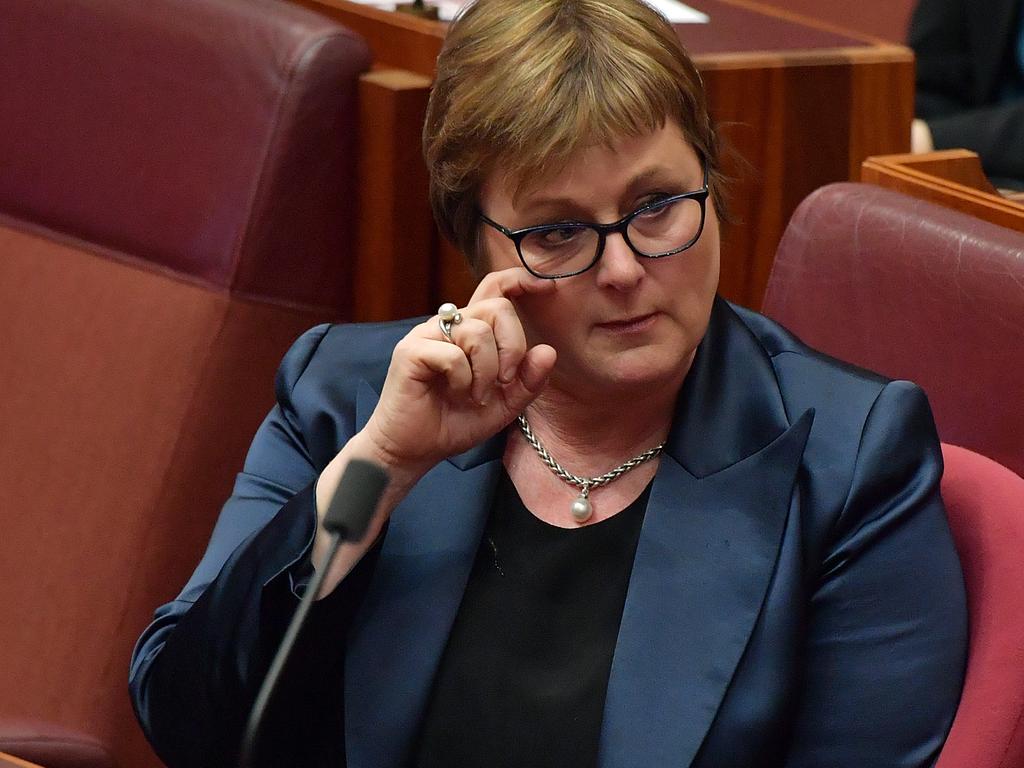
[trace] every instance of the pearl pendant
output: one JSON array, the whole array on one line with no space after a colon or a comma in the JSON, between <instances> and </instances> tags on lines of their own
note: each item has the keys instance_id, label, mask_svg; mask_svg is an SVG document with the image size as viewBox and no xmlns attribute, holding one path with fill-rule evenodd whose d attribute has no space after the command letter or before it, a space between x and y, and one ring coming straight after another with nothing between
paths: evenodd
<instances>
[{"instance_id":1,"label":"pearl pendant","mask_svg":"<svg viewBox=\"0 0 1024 768\"><path fill-rule=\"evenodd\" d=\"M589 520L593 513L593 508L591 503L587 497L581 494L578 498L574 500L571 506L571 513L575 521L581 524Z\"/></svg>"}]
</instances>

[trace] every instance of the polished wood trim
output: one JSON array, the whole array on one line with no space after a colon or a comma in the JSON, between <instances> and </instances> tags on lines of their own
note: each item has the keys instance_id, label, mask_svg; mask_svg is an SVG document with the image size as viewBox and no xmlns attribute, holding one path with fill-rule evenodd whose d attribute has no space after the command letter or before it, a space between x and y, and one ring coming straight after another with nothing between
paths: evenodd
<instances>
[{"instance_id":1,"label":"polished wood trim","mask_svg":"<svg viewBox=\"0 0 1024 768\"><path fill-rule=\"evenodd\" d=\"M411 14L400 14L345 0L299 0L300 3L316 8L327 6L385 24L392 28L400 28L418 33L443 39L446 32L444 23L424 18Z\"/></svg>"},{"instance_id":2,"label":"polished wood trim","mask_svg":"<svg viewBox=\"0 0 1024 768\"><path fill-rule=\"evenodd\" d=\"M5 753L0 753L0 768L42 768L37 765Z\"/></svg>"},{"instance_id":3,"label":"polished wood trim","mask_svg":"<svg viewBox=\"0 0 1024 768\"><path fill-rule=\"evenodd\" d=\"M1009 199L999 194L984 175L978 156L973 152L957 149L916 155L906 154L868 157L862 165L861 180L951 208L1004 227L1024 233L1024 203Z\"/></svg>"},{"instance_id":4,"label":"polished wood trim","mask_svg":"<svg viewBox=\"0 0 1024 768\"><path fill-rule=\"evenodd\" d=\"M991 194L998 194L996 189L985 174L978 155L972 151L964 149L951 149L915 154L909 153L867 158L863 167L873 169L895 167L913 169L927 175L982 191Z\"/></svg>"},{"instance_id":5,"label":"polished wood trim","mask_svg":"<svg viewBox=\"0 0 1024 768\"><path fill-rule=\"evenodd\" d=\"M751 67L766 68L782 68L790 66L834 66L848 64L914 64L914 55L912 50L902 45L887 44L877 47L850 47L815 49L797 49L736 52L730 53L695 54L693 60L702 71Z\"/></svg>"}]
</instances>

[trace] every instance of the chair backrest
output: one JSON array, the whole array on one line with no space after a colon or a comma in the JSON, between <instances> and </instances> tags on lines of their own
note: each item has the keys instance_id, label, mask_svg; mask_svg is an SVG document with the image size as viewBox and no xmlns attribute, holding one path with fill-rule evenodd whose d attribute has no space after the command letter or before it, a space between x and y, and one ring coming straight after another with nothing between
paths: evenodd
<instances>
[{"instance_id":1,"label":"chair backrest","mask_svg":"<svg viewBox=\"0 0 1024 768\"><path fill-rule=\"evenodd\" d=\"M945 462L942 492L965 578L970 622L970 647L964 692L949 736L936 768L1018 768L1024 764L1024 567L1024 479L991 460L966 449L944 444L942 448Z\"/></svg>"},{"instance_id":2,"label":"chair backrest","mask_svg":"<svg viewBox=\"0 0 1024 768\"><path fill-rule=\"evenodd\" d=\"M1022 475L1024 469L1024 235L939 206L870 185L845 183L826 186L809 196L795 212L780 243L762 309L813 346L835 356L894 378L913 380L922 386L929 396L941 438L987 455Z\"/></svg>"},{"instance_id":3,"label":"chair backrest","mask_svg":"<svg viewBox=\"0 0 1024 768\"><path fill-rule=\"evenodd\" d=\"M18 744L15 721L39 729L32 743L45 751L47 734L81 733L89 750L100 744L125 768L158 766L135 723L125 689L130 650L156 605L173 597L197 561L253 432L273 401L273 375L282 353L302 330L325 319L350 319L351 233L356 214L355 140L357 77L370 65L366 43L330 20L280 0L4 0L0 5L0 390L0 749L8 737ZM63 757L42 751L21 755L60 768Z\"/></svg>"}]
</instances>

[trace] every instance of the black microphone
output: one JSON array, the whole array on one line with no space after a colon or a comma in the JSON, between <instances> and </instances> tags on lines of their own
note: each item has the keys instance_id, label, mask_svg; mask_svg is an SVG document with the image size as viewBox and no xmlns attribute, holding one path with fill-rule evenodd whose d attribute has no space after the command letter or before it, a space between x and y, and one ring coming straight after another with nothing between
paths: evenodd
<instances>
[{"instance_id":1,"label":"black microphone","mask_svg":"<svg viewBox=\"0 0 1024 768\"><path fill-rule=\"evenodd\" d=\"M324 560L316 570L290 623L260 689L250 714L240 749L240 768L248 768L253 765L252 761L265 711L317 594L342 542L361 540L365 535L370 521L388 482L388 476L384 469L369 461L353 459L348 463L330 502L322 523L330 535L329 546Z\"/></svg>"}]
</instances>

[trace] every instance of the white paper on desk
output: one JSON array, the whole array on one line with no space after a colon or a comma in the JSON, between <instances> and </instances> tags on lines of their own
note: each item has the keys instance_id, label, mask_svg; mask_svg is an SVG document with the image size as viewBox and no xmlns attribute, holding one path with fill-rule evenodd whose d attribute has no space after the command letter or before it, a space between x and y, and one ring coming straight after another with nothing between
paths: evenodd
<instances>
[{"instance_id":1,"label":"white paper on desk","mask_svg":"<svg viewBox=\"0 0 1024 768\"><path fill-rule=\"evenodd\" d=\"M646 0L649 4L663 14L671 23L680 24L704 24L709 22L709 16L676 0Z\"/></svg>"},{"instance_id":2,"label":"white paper on desk","mask_svg":"<svg viewBox=\"0 0 1024 768\"><path fill-rule=\"evenodd\" d=\"M435 0L434 4L437 6L440 20L445 21L451 21L463 7L471 3L464 0Z\"/></svg>"},{"instance_id":3,"label":"white paper on desk","mask_svg":"<svg viewBox=\"0 0 1024 768\"><path fill-rule=\"evenodd\" d=\"M705 14L675 0L646 0L649 4L663 14L672 23L682 24L691 23L709 23L709 17ZM427 0L428 4L437 5L439 13L439 18L444 21L451 21L464 6L468 5L473 0ZM393 11L397 5L396 0L351 0L353 2L385 10Z\"/></svg>"},{"instance_id":4,"label":"white paper on desk","mask_svg":"<svg viewBox=\"0 0 1024 768\"><path fill-rule=\"evenodd\" d=\"M646 0L649 4L663 14L672 23L708 23L709 17L705 14L675 0ZM451 21L465 5L469 5L472 0L435 0L434 4L438 6L440 20ZM377 0L355 0L359 2L377 4ZM514 13L514 5L511 5L510 12ZM426 1L431 4L431 0Z\"/></svg>"},{"instance_id":5,"label":"white paper on desk","mask_svg":"<svg viewBox=\"0 0 1024 768\"><path fill-rule=\"evenodd\" d=\"M396 7L396 3L395 0L350 0L358 4L366 5L383 10L394 11Z\"/></svg>"},{"instance_id":6,"label":"white paper on desk","mask_svg":"<svg viewBox=\"0 0 1024 768\"><path fill-rule=\"evenodd\" d=\"M440 21L451 21L464 6L469 5L472 0L425 0L427 5L438 7ZM412 0L350 0L358 4L370 6L381 10L394 11L399 4L407 5L412 3Z\"/></svg>"}]
</instances>

